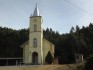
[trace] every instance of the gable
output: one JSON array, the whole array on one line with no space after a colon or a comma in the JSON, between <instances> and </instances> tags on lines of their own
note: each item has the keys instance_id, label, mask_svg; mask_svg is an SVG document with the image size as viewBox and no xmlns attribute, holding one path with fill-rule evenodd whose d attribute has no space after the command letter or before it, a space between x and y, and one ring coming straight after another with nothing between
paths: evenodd
<instances>
[{"instance_id":1,"label":"gable","mask_svg":"<svg viewBox=\"0 0 93 70\"><path fill-rule=\"evenodd\" d=\"M43 37L43 42L46 42L51 45L54 46L54 44L53 44L44 38Z\"/></svg>"},{"instance_id":2,"label":"gable","mask_svg":"<svg viewBox=\"0 0 93 70\"><path fill-rule=\"evenodd\" d=\"M53 44L47 40L43 38L43 50L44 50L48 51L46 52L51 51L51 53L54 53L54 44Z\"/></svg>"},{"instance_id":3,"label":"gable","mask_svg":"<svg viewBox=\"0 0 93 70\"><path fill-rule=\"evenodd\" d=\"M29 44L29 40L27 41L20 46L22 48L28 45Z\"/></svg>"}]
</instances>

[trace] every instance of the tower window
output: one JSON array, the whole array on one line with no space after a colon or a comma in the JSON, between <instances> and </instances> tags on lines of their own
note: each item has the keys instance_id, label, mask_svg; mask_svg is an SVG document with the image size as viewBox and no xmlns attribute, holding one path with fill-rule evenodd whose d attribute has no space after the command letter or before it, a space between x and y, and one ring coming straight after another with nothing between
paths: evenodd
<instances>
[{"instance_id":1,"label":"tower window","mask_svg":"<svg viewBox=\"0 0 93 70\"><path fill-rule=\"evenodd\" d=\"M37 47L37 38L34 38L33 41L33 46L36 47Z\"/></svg>"},{"instance_id":2,"label":"tower window","mask_svg":"<svg viewBox=\"0 0 93 70\"><path fill-rule=\"evenodd\" d=\"M37 31L37 26L38 25L34 24L34 32Z\"/></svg>"}]
</instances>

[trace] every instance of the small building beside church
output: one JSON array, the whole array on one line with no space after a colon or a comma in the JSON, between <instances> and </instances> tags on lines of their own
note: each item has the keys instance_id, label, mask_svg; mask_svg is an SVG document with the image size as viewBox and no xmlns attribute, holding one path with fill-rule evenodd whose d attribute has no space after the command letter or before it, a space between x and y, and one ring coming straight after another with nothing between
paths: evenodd
<instances>
[{"instance_id":1,"label":"small building beside church","mask_svg":"<svg viewBox=\"0 0 93 70\"><path fill-rule=\"evenodd\" d=\"M84 61L83 56L83 54L75 54L75 57L76 63L80 63Z\"/></svg>"},{"instance_id":2,"label":"small building beside church","mask_svg":"<svg viewBox=\"0 0 93 70\"><path fill-rule=\"evenodd\" d=\"M23 49L23 60L24 64L46 64L45 59L49 51L50 51L53 57L54 57L54 45L52 43L47 40L43 38L43 34L42 23L42 17L39 12L38 6L36 5L34 12L30 17L29 30L29 40L27 41L23 44L21 46Z\"/></svg>"}]
</instances>

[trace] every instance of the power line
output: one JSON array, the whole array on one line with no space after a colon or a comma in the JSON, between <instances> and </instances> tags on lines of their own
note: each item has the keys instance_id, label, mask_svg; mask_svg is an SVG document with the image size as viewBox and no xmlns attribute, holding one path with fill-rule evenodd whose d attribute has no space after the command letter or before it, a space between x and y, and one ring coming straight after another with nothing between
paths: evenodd
<instances>
[{"instance_id":1,"label":"power line","mask_svg":"<svg viewBox=\"0 0 93 70\"><path fill-rule=\"evenodd\" d=\"M87 13L87 14L92 16L93 14L89 13L89 12L81 8L69 1L67 0L63 0L66 2L77 8L81 11L85 13Z\"/></svg>"}]
</instances>

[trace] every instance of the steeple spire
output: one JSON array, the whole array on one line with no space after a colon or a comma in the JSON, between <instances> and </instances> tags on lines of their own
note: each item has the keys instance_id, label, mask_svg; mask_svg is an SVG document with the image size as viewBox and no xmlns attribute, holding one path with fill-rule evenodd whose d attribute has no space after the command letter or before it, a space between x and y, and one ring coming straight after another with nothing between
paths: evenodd
<instances>
[{"instance_id":1,"label":"steeple spire","mask_svg":"<svg viewBox=\"0 0 93 70\"><path fill-rule=\"evenodd\" d=\"M33 16L40 16L39 10L37 5L37 3L34 11Z\"/></svg>"}]
</instances>

